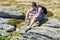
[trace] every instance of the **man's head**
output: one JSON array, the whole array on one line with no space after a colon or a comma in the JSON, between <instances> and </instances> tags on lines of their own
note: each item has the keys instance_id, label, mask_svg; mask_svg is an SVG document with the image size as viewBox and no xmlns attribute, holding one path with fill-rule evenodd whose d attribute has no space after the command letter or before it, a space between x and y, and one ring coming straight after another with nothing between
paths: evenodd
<instances>
[{"instance_id":1,"label":"man's head","mask_svg":"<svg viewBox=\"0 0 60 40\"><path fill-rule=\"evenodd\" d=\"M32 8L36 8L37 6L36 2L32 2Z\"/></svg>"}]
</instances>

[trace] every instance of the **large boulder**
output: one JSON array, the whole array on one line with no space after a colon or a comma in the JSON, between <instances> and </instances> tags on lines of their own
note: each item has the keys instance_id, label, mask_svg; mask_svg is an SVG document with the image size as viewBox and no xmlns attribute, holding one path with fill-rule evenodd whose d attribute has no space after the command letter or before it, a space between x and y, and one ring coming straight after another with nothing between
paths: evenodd
<instances>
[{"instance_id":1,"label":"large boulder","mask_svg":"<svg viewBox=\"0 0 60 40\"><path fill-rule=\"evenodd\" d=\"M14 38L18 40L18 39L21 40L60 40L60 30L56 29L56 28L44 27L34 27L26 33L22 33L22 37L15 37L11 39L13 40ZM24 30L24 29L23 28L23 30ZM17 29L17 31L18 31L18 30ZM19 32L20 34L20 31ZM22 30L22 32L23 32L23 31Z\"/></svg>"},{"instance_id":2,"label":"large boulder","mask_svg":"<svg viewBox=\"0 0 60 40\"><path fill-rule=\"evenodd\" d=\"M20 12L15 9L11 8L0 8L0 17L7 18L17 18L24 19L25 17L24 13Z\"/></svg>"},{"instance_id":3,"label":"large boulder","mask_svg":"<svg viewBox=\"0 0 60 40\"><path fill-rule=\"evenodd\" d=\"M21 28L16 28L16 32L18 32L22 34L22 37L13 37L12 40L16 39L16 40L20 39L18 40L60 40L60 30L56 28L60 28L60 20L59 20L55 18L48 18L48 21L46 23L48 24L45 26L39 26L41 27L37 26L31 26L33 27L29 30L28 31L27 33L22 30L24 30L28 27L26 25ZM52 29L52 27L53 27L53 28Z\"/></svg>"},{"instance_id":4,"label":"large boulder","mask_svg":"<svg viewBox=\"0 0 60 40\"><path fill-rule=\"evenodd\" d=\"M44 36L42 38L46 37L44 38L47 40L50 40L48 39L52 40L59 40L60 38L60 30L54 28L46 27L36 27L27 32L32 35L30 36L33 37L37 39L39 39L39 36L36 35ZM34 36L34 34L35 34L35 35ZM47 38L47 39L46 39L46 38Z\"/></svg>"},{"instance_id":5,"label":"large boulder","mask_svg":"<svg viewBox=\"0 0 60 40\"><path fill-rule=\"evenodd\" d=\"M22 36L17 36L19 37L15 36L10 39L11 40L37 40L35 39L25 38Z\"/></svg>"},{"instance_id":6,"label":"large boulder","mask_svg":"<svg viewBox=\"0 0 60 40\"><path fill-rule=\"evenodd\" d=\"M59 20L55 18L48 18L48 21L46 22L48 27L59 28L60 28L60 20Z\"/></svg>"},{"instance_id":7,"label":"large boulder","mask_svg":"<svg viewBox=\"0 0 60 40\"><path fill-rule=\"evenodd\" d=\"M6 24L0 24L0 36L9 36L14 30L15 29L14 26Z\"/></svg>"}]
</instances>

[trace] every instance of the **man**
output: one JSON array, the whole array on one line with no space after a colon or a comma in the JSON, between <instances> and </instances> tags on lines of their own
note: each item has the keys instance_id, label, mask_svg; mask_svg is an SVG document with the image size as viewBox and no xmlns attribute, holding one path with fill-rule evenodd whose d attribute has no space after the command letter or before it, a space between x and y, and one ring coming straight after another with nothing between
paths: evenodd
<instances>
[{"instance_id":1,"label":"man","mask_svg":"<svg viewBox=\"0 0 60 40\"><path fill-rule=\"evenodd\" d=\"M31 27L32 29L32 25L35 24L33 23L39 19L40 20L41 20L45 17L44 16L42 8L38 6L35 2L32 2L32 8L29 10L28 11L26 15L25 22L28 22L29 24L27 27L26 31L25 29L26 33Z\"/></svg>"}]
</instances>

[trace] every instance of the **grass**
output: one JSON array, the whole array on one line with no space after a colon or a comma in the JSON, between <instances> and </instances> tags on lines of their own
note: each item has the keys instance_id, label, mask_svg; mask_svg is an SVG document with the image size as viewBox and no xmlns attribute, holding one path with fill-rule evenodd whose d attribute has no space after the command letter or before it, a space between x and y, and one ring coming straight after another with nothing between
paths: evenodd
<instances>
[{"instance_id":1,"label":"grass","mask_svg":"<svg viewBox=\"0 0 60 40\"><path fill-rule=\"evenodd\" d=\"M11 35L12 37L17 36L21 36L21 34L15 31L14 32L13 31Z\"/></svg>"},{"instance_id":2,"label":"grass","mask_svg":"<svg viewBox=\"0 0 60 40\"><path fill-rule=\"evenodd\" d=\"M24 21L23 23L17 24L16 27L19 28L20 28L25 25Z\"/></svg>"},{"instance_id":3,"label":"grass","mask_svg":"<svg viewBox=\"0 0 60 40\"><path fill-rule=\"evenodd\" d=\"M2 6L9 6L16 5L17 4L15 0L12 0L5 3L2 3L1 7Z\"/></svg>"},{"instance_id":4,"label":"grass","mask_svg":"<svg viewBox=\"0 0 60 40\"><path fill-rule=\"evenodd\" d=\"M28 10L29 8L30 10L31 5L19 4L21 5L17 5L16 8L17 10L21 10L20 11L25 13L25 15Z\"/></svg>"},{"instance_id":5,"label":"grass","mask_svg":"<svg viewBox=\"0 0 60 40\"><path fill-rule=\"evenodd\" d=\"M50 11L49 10L45 16L45 18L51 17L55 15Z\"/></svg>"},{"instance_id":6,"label":"grass","mask_svg":"<svg viewBox=\"0 0 60 40\"><path fill-rule=\"evenodd\" d=\"M55 18L59 20L60 20L60 17L58 16L53 16L53 18Z\"/></svg>"},{"instance_id":7,"label":"grass","mask_svg":"<svg viewBox=\"0 0 60 40\"><path fill-rule=\"evenodd\" d=\"M21 36L21 34L15 31L13 32L12 33L12 34L7 37L5 36L0 36L0 40L10 40L12 37L17 36L15 37Z\"/></svg>"},{"instance_id":8,"label":"grass","mask_svg":"<svg viewBox=\"0 0 60 40\"><path fill-rule=\"evenodd\" d=\"M11 36L6 37L4 36L0 36L0 40L10 40Z\"/></svg>"},{"instance_id":9,"label":"grass","mask_svg":"<svg viewBox=\"0 0 60 40\"><path fill-rule=\"evenodd\" d=\"M7 3L9 4L2 4L2 6L11 6L11 3Z\"/></svg>"},{"instance_id":10,"label":"grass","mask_svg":"<svg viewBox=\"0 0 60 40\"><path fill-rule=\"evenodd\" d=\"M9 20L7 24L9 24L15 26L18 22L18 20L13 18L14 19Z\"/></svg>"},{"instance_id":11,"label":"grass","mask_svg":"<svg viewBox=\"0 0 60 40\"><path fill-rule=\"evenodd\" d=\"M16 26L16 28L19 28L24 25L24 20L20 20L13 18L10 20L9 20L7 24L9 24L13 26Z\"/></svg>"},{"instance_id":12,"label":"grass","mask_svg":"<svg viewBox=\"0 0 60 40\"><path fill-rule=\"evenodd\" d=\"M0 0L0 2L4 2L8 0Z\"/></svg>"}]
</instances>

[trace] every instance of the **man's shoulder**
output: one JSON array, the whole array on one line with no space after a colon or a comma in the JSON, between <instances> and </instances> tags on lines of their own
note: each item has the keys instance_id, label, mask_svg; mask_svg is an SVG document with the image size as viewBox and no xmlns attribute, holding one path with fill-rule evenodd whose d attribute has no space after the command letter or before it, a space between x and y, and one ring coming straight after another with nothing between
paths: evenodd
<instances>
[{"instance_id":1,"label":"man's shoulder","mask_svg":"<svg viewBox=\"0 0 60 40\"><path fill-rule=\"evenodd\" d=\"M38 6L38 9L42 9L42 8Z\"/></svg>"}]
</instances>

